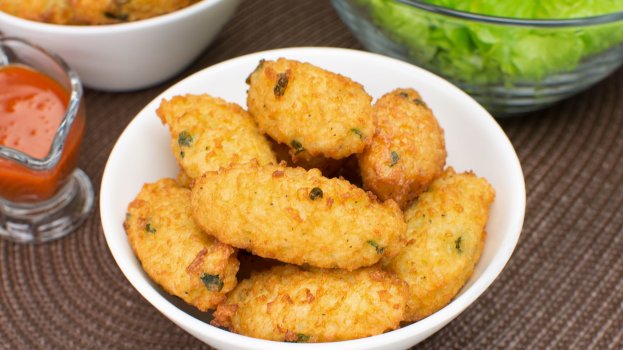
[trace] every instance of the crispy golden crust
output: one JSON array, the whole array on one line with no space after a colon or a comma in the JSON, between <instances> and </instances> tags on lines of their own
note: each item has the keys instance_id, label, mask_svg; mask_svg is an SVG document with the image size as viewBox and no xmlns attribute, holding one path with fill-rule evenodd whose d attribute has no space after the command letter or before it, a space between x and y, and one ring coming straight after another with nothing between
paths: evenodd
<instances>
[{"instance_id":1,"label":"crispy golden crust","mask_svg":"<svg viewBox=\"0 0 623 350\"><path fill-rule=\"evenodd\" d=\"M250 86L247 97L249 112L254 116L260 128L278 142L290 146L292 154L300 158L307 158L321 155L329 158L340 159L355 153L360 153L370 141L374 131L371 107L371 98L365 91L362 86L346 77L330 72L309 64L281 58L276 61L262 61L257 68L250 76L248 81Z\"/></svg>"},{"instance_id":2,"label":"crispy golden crust","mask_svg":"<svg viewBox=\"0 0 623 350\"><path fill-rule=\"evenodd\" d=\"M193 95L175 96L169 101L163 100L157 111L158 115L163 123L169 126L171 137L171 146L177 161L188 177L192 179L200 177L204 172L254 160L261 164L276 163L276 159L267 140L259 131L251 116L238 105L206 95Z\"/></svg>"},{"instance_id":3,"label":"crispy golden crust","mask_svg":"<svg viewBox=\"0 0 623 350\"><path fill-rule=\"evenodd\" d=\"M494 198L495 192L484 178L479 178L471 172L456 174L452 168L448 168L441 177L433 182L428 191L420 195L419 199L404 212L408 227L407 236L409 241L399 255L393 258L383 260L383 264L409 284L410 295L405 316L405 321L415 321L423 318L447 305L470 277L482 251L485 237L485 227L488 217L489 207Z\"/></svg>"},{"instance_id":4,"label":"crispy golden crust","mask_svg":"<svg viewBox=\"0 0 623 350\"><path fill-rule=\"evenodd\" d=\"M307 264L325 268L339 267L350 270L374 264L384 255L391 256L397 254L403 244L402 240L406 227L402 213L396 204L391 200L381 204L369 194L344 180L324 178L316 168L306 172L303 168L288 168L283 165L253 166L247 164L214 172L209 172L195 182L192 192L192 205L195 221L205 230L225 243L248 250L257 255L299 265Z\"/></svg>"},{"instance_id":5,"label":"crispy golden crust","mask_svg":"<svg viewBox=\"0 0 623 350\"><path fill-rule=\"evenodd\" d=\"M147 274L166 291L203 311L213 308L225 298L225 294L236 286L236 275L239 265L234 248L219 242L214 238L207 235L196 226L191 217L190 204L190 191L178 186L173 179L163 179L155 183L145 185L134 201L130 203L124 226L131 246Z\"/></svg>"},{"instance_id":6,"label":"crispy golden crust","mask_svg":"<svg viewBox=\"0 0 623 350\"><path fill-rule=\"evenodd\" d=\"M431 111L422 100L420 95L414 89L397 89L381 97L373 107L377 128L371 144L359 157L359 161L364 187L373 192L381 199L394 199L403 209L426 188L436 178L441 175L445 164L446 154L445 144L443 131Z\"/></svg>"},{"instance_id":7,"label":"crispy golden crust","mask_svg":"<svg viewBox=\"0 0 623 350\"><path fill-rule=\"evenodd\" d=\"M153 17L175 11L188 6L199 0L136 0L128 1L106 0L4 0L0 2L0 10L19 17L37 21L57 24L78 25L89 25L112 24L134 21Z\"/></svg>"},{"instance_id":8,"label":"crispy golden crust","mask_svg":"<svg viewBox=\"0 0 623 350\"><path fill-rule=\"evenodd\" d=\"M242 281L234 291L230 292L226 301L217 308L214 324L227 327L234 332L258 338L280 341L299 342L321 342L347 340L375 335L398 328L403 315L408 291L405 283L394 275L375 267L359 269L355 271L310 269L305 270L289 265L277 267L254 275L249 279Z\"/></svg>"}]
</instances>

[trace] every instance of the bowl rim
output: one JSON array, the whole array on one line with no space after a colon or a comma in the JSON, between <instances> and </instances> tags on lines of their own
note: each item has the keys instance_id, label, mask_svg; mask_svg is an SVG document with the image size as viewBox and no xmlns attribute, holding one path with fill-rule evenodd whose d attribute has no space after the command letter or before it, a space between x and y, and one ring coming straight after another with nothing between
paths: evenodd
<instances>
[{"instance_id":1,"label":"bowl rim","mask_svg":"<svg viewBox=\"0 0 623 350\"><path fill-rule=\"evenodd\" d=\"M623 11L594 16L563 19L527 19L512 17L494 16L458 10L443 6L432 4L423 0L393 0L394 2L399 3L437 14L441 15L445 15L456 18L492 24L514 26L555 28L564 27L592 26L595 25L611 23L623 20Z\"/></svg>"},{"instance_id":2,"label":"bowl rim","mask_svg":"<svg viewBox=\"0 0 623 350\"><path fill-rule=\"evenodd\" d=\"M186 7L167 13L161 15L131 22L97 25L70 25L41 22L16 16L0 11L0 23L7 22L19 27L44 32L50 34L67 34L85 36L96 34L108 34L153 28L165 24L178 21L224 2L238 2L241 0L201 0Z\"/></svg>"},{"instance_id":3,"label":"bowl rim","mask_svg":"<svg viewBox=\"0 0 623 350\"><path fill-rule=\"evenodd\" d=\"M443 308L422 320L386 333L364 338L335 342L320 343L324 350L364 349L374 349L384 346L405 344L414 336L413 328L417 327L420 334L432 334L459 315L479 297L483 294L500 274L512 255L520 237L524 220L526 205L525 180L519 159L507 135L491 115L477 102L463 91L445 79L433 73L404 61L371 52L343 48L323 47L291 47L255 52L229 59L203 69L187 77L172 85L156 96L131 120L117 140L110 154L103 173L100 188L100 217L107 245L115 261L124 275L132 285L147 301L169 319L186 331L196 337L201 336L219 341L224 346L240 348L262 348L275 350L318 349L319 343L287 343L254 338L234 333L212 326L207 327L205 322L192 316L169 301L147 282L148 278L135 271L130 266L122 264L124 254L115 248L117 238L112 236L117 228L113 218L114 214L108 210L112 205L114 184L110 182L112 169L111 159L123 151L120 147L120 141L133 124L139 123L138 116L150 110L151 105L165 97L171 91L177 89L179 85L208 70L215 70L234 65L254 57L258 59L267 55L278 55L285 58L291 53L307 52L339 55L343 58L349 55L367 56L367 58L412 70L418 70L422 74L438 81L453 94L458 94L482 116L485 127L497 131L499 136L504 142L500 146L506 149L512 157L509 161L516 170L511 173L517 186L515 190L518 210L510 219L508 225L510 233L506 235L490 264L486 266L477 281Z\"/></svg>"}]
</instances>

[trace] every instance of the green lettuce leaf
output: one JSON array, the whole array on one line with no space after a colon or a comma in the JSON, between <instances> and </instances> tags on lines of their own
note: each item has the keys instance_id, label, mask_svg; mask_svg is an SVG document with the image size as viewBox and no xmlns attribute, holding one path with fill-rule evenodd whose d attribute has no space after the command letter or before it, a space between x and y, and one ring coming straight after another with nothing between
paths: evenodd
<instances>
[{"instance_id":1,"label":"green lettuce leaf","mask_svg":"<svg viewBox=\"0 0 623 350\"><path fill-rule=\"evenodd\" d=\"M623 43L623 21L602 25L577 27L541 28L511 26L468 21L440 16L391 0L358 0L359 4L366 6L371 19L384 31L386 35L407 48L410 56L419 64L454 80L475 84L494 83L511 84L516 82L540 80L553 73L573 70L587 57ZM495 16L532 19L537 18L576 18L606 14L623 10L623 0L507 0L503 1L487 0L427 0L431 3L459 10Z\"/></svg>"}]
</instances>

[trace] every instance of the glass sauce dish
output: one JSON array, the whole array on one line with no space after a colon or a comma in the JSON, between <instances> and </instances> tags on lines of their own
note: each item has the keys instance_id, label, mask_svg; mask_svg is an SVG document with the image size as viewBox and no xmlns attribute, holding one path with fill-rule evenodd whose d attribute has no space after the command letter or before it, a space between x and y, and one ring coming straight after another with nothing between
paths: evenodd
<instances>
[{"instance_id":1,"label":"glass sauce dish","mask_svg":"<svg viewBox=\"0 0 623 350\"><path fill-rule=\"evenodd\" d=\"M82 85L76 73L57 56L37 46L17 38L0 38L0 236L16 241L39 243L62 237L79 226L88 215L93 205L93 189L88 176L76 167L86 119L84 106Z\"/></svg>"}]
</instances>

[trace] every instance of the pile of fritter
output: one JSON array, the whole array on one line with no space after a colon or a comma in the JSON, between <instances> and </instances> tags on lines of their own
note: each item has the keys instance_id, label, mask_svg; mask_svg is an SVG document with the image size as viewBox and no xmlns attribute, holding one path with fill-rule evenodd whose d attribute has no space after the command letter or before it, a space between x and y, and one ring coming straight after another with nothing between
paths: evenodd
<instances>
[{"instance_id":1,"label":"pile of fritter","mask_svg":"<svg viewBox=\"0 0 623 350\"><path fill-rule=\"evenodd\" d=\"M0 11L16 16L35 21L57 24L70 25L96 25L122 23L145 19L169 13L191 5L200 0L25 0L2 0L0 4Z\"/></svg>"},{"instance_id":2,"label":"pile of fritter","mask_svg":"<svg viewBox=\"0 0 623 350\"><path fill-rule=\"evenodd\" d=\"M495 192L486 180L470 172L458 173L445 165L446 155L444 133L428 105L415 90L408 88L391 91L374 102L361 85L348 78L306 63L281 58L274 61L261 61L248 78L247 112L241 106L207 95L185 95L162 101L156 113L171 132L171 147L181 169L177 179L164 179L145 186L129 206L125 226L131 246L147 274L165 290L201 310L214 309L212 324L251 337L288 342L327 342L367 337L398 328L402 322L416 322L447 305L470 277L482 251L489 209Z\"/></svg>"}]
</instances>

